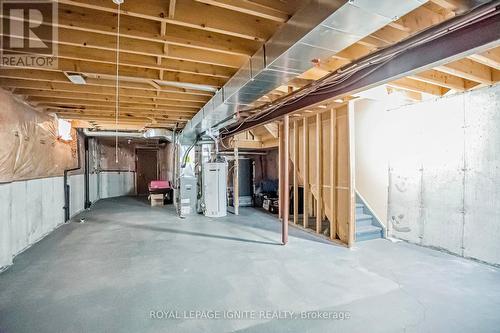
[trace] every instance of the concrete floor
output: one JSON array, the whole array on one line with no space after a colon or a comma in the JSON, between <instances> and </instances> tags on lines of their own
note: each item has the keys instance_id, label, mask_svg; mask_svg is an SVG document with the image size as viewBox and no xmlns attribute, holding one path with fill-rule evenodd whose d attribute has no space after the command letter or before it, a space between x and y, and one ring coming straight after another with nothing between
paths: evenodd
<instances>
[{"instance_id":1,"label":"concrete floor","mask_svg":"<svg viewBox=\"0 0 500 333\"><path fill-rule=\"evenodd\" d=\"M86 216L86 224L72 223L64 226L16 258L12 267L0 275L0 332L296 332L498 332L500 328L500 269L406 243L377 240L359 243L351 250L327 243L305 232L291 228L289 245L279 246L280 226L275 217L253 209L242 209L241 218L210 219L200 216L179 220L171 207L152 208L135 197L101 200ZM349 313L351 319L337 320L271 319L277 313L260 313L266 311L293 311L300 319L301 311L316 311L333 317L341 311ZM230 315L237 311L252 311L257 320L187 319L182 311L191 310L216 311L220 315ZM151 319L151 311L177 311L178 319Z\"/></svg>"}]
</instances>

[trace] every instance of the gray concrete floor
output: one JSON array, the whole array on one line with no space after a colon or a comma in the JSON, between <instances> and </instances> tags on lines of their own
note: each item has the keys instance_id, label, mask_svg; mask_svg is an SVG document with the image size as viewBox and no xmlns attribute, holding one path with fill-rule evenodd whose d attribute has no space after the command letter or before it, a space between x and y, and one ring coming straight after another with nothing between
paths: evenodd
<instances>
[{"instance_id":1,"label":"gray concrete floor","mask_svg":"<svg viewBox=\"0 0 500 333\"><path fill-rule=\"evenodd\" d=\"M275 217L253 209L243 209L240 217L213 219L197 216L182 220L176 217L171 207L149 207L146 202L133 198L100 200L86 216L86 224L73 223L63 226L16 258L12 267L0 275L0 332L324 332L500 332L500 269L417 246L381 240L363 242L350 249L332 245L305 232L291 228L289 245L279 246L280 226ZM220 315L230 315L237 311L252 311L256 319L236 320L214 319L190 319L194 314L181 312L190 310L215 311ZM301 320L302 311L323 311L318 313L334 316L342 311L349 313L350 319L342 320L324 319ZM294 311L294 319L263 318L261 311ZM151 311L178 311L176 319L151 319Z\"/></svg>"}]
</instances>

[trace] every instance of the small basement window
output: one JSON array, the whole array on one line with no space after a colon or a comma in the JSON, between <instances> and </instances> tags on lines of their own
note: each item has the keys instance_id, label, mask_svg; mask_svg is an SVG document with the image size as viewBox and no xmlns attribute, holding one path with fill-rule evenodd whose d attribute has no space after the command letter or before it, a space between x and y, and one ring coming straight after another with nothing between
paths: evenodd
<instances>
[{"instance_id":1,"label":"small basement window","mask_svg":"<svg viewBox=\"0 0 500 333\"><path fill-rule=\"evenodd\" d=\"M63 119L58 119L58 137L63 140L66 141L71 141L72 139L71 132L72 126L71 128L71 123Z\"/></svg>"}]
</instances>

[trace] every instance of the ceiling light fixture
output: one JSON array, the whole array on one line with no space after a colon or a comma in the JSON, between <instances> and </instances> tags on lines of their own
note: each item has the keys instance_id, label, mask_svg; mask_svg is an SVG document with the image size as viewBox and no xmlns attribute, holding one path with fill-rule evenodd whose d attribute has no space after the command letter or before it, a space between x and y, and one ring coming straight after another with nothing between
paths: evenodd
<instances>
[{"instance_id":1,"label":"ceiling light fixture","mask_svg":"<svg viewBox=\"0 0 500 333\"><path fill-rule=\"evenodd\" d=\"M66 76L72 83L82 85L86 84L85 78L84 77L81 73L71 72L64 72L64 73Z\"/></svg>"}]
</instances>

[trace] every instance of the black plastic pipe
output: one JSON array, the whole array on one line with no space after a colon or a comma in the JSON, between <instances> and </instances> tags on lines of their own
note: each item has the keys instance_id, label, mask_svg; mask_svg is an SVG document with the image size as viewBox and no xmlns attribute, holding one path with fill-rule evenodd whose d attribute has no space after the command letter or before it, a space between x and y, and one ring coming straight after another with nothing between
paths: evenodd
<instances>
[{"instance_id":1,"label":"black plastic pipe","mask_svg":"<svg viewBox=\"0 0 500 333\"><path fill-rule=\"evenodd\" d=\"M356 92L408 75L417 70L428 69L458 59L472 50L480 50L496 46L500 35L500 0L494 0L477 7L462 15L452 18L393 45L375 52L359 59L324 77L283 98L290 100L267 114L258 117L257 121L239 122L228 126L228 132L222 134L222 139L277 119L289 113L320 103L324 101ZM369 64L364 68L354 73L341 82L327 81L338 74L360 66L362 64ZM297 96L312 85L316 85L317 89L300 98L293 99L292 96ZM391 59L379 65L375 59ZM259 111L258 107L252 110ZM279 99L272 103L278 103Z\"/></svg>"},{"instance_id":2,"label":"black plastic pipe","mask_svg":"<svg viewBox=\"0 0 500 333\"><path fill-rule=\"evenodd\" d=\"M89 172L90 174L89 165L89 137L85 136L84 141L85 156L84 171L84 195L85 199L84 206L85 209L90 208L91 204L91 202L89 199Z\"/></svg>"}]
</instances>

